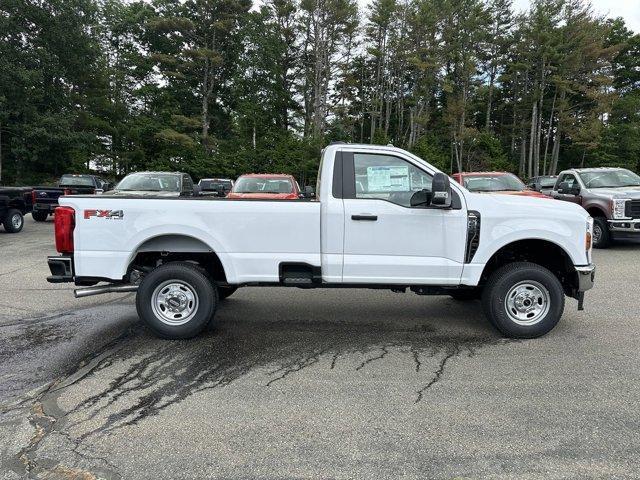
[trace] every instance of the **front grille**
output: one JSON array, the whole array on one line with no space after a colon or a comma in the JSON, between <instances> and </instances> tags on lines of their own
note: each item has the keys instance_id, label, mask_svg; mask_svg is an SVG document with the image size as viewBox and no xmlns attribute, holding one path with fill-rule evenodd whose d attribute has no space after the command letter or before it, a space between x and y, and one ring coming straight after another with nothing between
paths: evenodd
<instances>
[{"instance_id":1,"label":"front grille","mask_svg":"<svg viewBox=\"0 0 640 480\"><path fill-rule=\"evenodd\" d=\"M640 218L640 199L636 200L630 200L626 202L626 205L625 216L629 218Z\"/></svg>"}]
</instances>

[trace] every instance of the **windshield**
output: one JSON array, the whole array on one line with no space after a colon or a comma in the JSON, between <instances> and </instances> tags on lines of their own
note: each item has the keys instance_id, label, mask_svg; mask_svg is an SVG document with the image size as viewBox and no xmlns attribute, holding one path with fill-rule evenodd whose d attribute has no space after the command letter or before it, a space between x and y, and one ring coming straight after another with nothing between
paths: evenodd
<instances>
[{"instance_id":1,"label":"windshield","mask_svg":"<svg viewBox=\"0 0 640 480\"><path fill-rule=\"evenodd\" d=\"M586 188L612 188L619 187L640 186L640 176L626 169L620 169L618 170L580 172L579 174Z\"/></svg>"},{"instance_id":2,"label":"windshield","mask_svg":"<svg viewBox=\"0 0 640 480\"><path fill-rule=\"evenodd\" d=\"M180 192L180 179L179 175L158 173L160 174L137 173L135 174L130 174L120 181L116 187L116 190L125 191L157 191Z\"/></svg>"},{"instance_id":3,"label":"windshield","mask_svg":"<svg viewBox=\"0 0 640 480\"><path fill-rule=\"evenodd\" d=\"M293 185L289 178L277 177L270 178L266 177L241 177L234 186L233 193L268 193L275 194L284 193L286 194L293 193Z\"/></svg>"},{"instance_id":4,"label":"windshield","mask_svg":"<svg viewBox=\"0 0 640 480\"><path fill-rule=\"evenodd\" d=\"M492 175L463 175L464 186L469 190L473 192L485 192L508 191L522 191L526 189L524 183L513 174L498 174Z\"/></svg>"},{"instance_id":5,"label":"windshield","mask_svg":"<svg viewBox=\"0 0 640 480\"><path fill-rule=\"evenodd\" d=\"M82 186L93 187L94 185L93 178L88 176L70 175L63 175L60 180L59 185L62 186Z\"/></svg>"},{"instance_id":6,"label":"windshield","mask_svg":"<svg viewBox=\"0 0 640 480\"><path fill-rule=\"evenodd\" d=\"M206 191L221 190L231 190L232 184L230 180L201 180L199 184L202 190Z\"/></svg>"},{"instance_id":7,"label":"windshield","mask_svg":"<svg viewBox=\"0 0 640 480\"><path fill-rule=\"evenodd\" d=\"M540 181L540 187L543 188L551 188L555 186L556 180L557 177L548 177L546 178L541 178Z\"/></svg>"}]
</instances>

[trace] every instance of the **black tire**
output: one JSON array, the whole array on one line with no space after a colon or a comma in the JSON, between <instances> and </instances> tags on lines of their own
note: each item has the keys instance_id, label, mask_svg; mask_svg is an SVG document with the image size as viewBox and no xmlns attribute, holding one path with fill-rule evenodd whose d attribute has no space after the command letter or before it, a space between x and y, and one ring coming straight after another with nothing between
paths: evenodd
<instances>
[{"instance_id":1,"label":"black tire","mask_svg":"<svg viewBox=\"0 0 640 480\"><path fill-rule=\"evenodd\" d=\"M483 310L492 325L506 337L524 339L535 338L544 335L554 328L560 319L564 310L565 298L564 291L557 277L549 270L539 265L528 262L514 262L500 268L491 274L485 286L482 297ZM526 313L526 307L540 310L538 314ZM509 311L508 295L513 303ZM525 311L518 311L517 301ZM527 300L534 303L526 304ZM547 298L546 303L542 297ZM516 288L520 290L511 290Z\"/></svg>"},{"instance_id":2,"label":"black tire","mask_svg":"<svg viewBox=\"0 0 640 480\"><path fill-rule=\"evenodd\" d=\"M137 292L136 303L138 315L157 336L167 339L185 339L194 337L205 329L214 315L218 302L218 293L210 278L203 269L196 265L185 262L170 262L155 269L143 277ZM186 322L184 318L167 318L182 312L170 311L172 305L177 308L181 308L183 302L179 299L180 293L187 298L183 311L188 313L190 317ZM168 289L169 294L163 294L164 289ZM161 301L162 295L167 301ZM191 294L192 301L188 302ZM189 314L189 308L193 309Z\"/></svg>"},{"instance_id":3,"label":"black tire","mask_svg":"<svg viewBox=\"0 0 640 480\"><path fill-rule=\"evenodd\" d=\"M2 222L7 233L16 233L20 232L23 228L24 224L24 218L20 210L16 209L9 209Z\"/></svg>"},{"instance_id":4,"label":"black tire","mask_svg":"<svg viewBox=\"0 0 640 480\"><path fill-rule=\"evenodd\" d=\"M476 300L480 299L481 295L481 290L477 288L469 289L464 289L454 290L449 293L449 296L453 299L457 301L463 302Z\"/></svg>"},{"instance_id":5,"label":"black tire","mask_svg":"<svg viewBox=\"0 0 640 480\"><path fill-rule=\"evenodd\" d=\"M602 217L595 217L594 220L593 247L601 249L608 248L611 244L611 236L606 218ZM598 235L598 229L601 232Z\"/></svg>"},{"instance_id":6,"label":"black tire","mask_svg":"<svg viewBox=\"0 0 640 480\"><path fill-rule=\"evenodd\" d=\"M34 211L36 210L32 211L32 215L33 219L37 222L43 222L47 220L48 216L48 212L40 211Z\"/></svg>"},{"instance_id":7,"label":"black tire","mask_svg":"<svg viewBox=\"0 0 640 480\"><path fill-rule=\"evenodd\" d=\"M237 287L218 287L218 297L220 301L221 301L227 298L233 294L237 289Z\"/></svg>"}]
</instances>

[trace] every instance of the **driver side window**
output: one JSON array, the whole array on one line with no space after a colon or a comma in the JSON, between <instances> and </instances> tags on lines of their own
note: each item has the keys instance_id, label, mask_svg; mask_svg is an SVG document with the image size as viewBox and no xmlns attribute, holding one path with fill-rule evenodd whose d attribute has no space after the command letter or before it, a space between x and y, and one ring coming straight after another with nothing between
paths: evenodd
<instances>
[{"instance_id":1,"label":"driver side window","mask_svg":"<svg viewBox=\"0 0 640 480\"><path fill-rule=\"evenodd\" d=\"M432 176L408 162L400 158L388 155L376 154L366 154L354 153L355 182L355 197L362 199L368 198L385 200L409 208L412 195L416 192L425 189L431 192Z\"/></svg>"},{"instance_id":2,"label":"driver side window","mask_svg":"<svg viewBox=\"0 0 640 480\"><path fill-rule=\"evenodd\" d=\"M566 187L570 190L571 190L576 186L578 185L577 180L574 175L570 174L565 174L560 180L558 184L559 187L562 183L566 183Z\"/></svg>"}]
</instances>

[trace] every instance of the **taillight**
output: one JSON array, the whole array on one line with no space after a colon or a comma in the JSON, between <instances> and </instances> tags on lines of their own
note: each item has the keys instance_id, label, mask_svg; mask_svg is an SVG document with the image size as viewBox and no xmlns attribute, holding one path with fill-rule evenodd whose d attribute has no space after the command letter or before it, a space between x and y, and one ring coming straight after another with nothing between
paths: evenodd
<instances>
[{"instance_id":1,"label":"taillight","mask_svg":"<svg viewBox=\"0 0 640 480\"><path fill-rule=\"evenodd\" d=\"M73 253L74 249L74 243L73 234L75 226L75 213L74 208L62 206L55 209L54 224L56 250L60 253L67 254Z\"/></svg>"},{"instance_id":2,"label":"taillight","mask_svg":"<svg viewBox=\"0 0 640 480\"><path fill-rule=\"evenodd\" d=\"M35 205L36 201L36 194L35 190L33 190L31 191L32 205Z\"/></svg>"}]
</instances>

